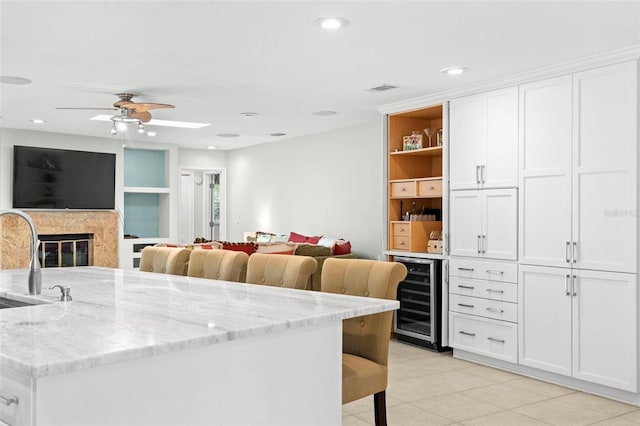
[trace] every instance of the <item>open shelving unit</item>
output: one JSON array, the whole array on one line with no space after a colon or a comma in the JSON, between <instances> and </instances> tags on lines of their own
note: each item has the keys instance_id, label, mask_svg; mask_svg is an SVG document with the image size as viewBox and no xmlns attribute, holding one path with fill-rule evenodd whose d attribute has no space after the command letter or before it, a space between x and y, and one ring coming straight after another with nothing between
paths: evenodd
<instances>
[{"instance_id":1,"label":"open shelving unit","mask_svg":"<svg viewBox=\"0 0 640 426\"><path fill-rule=\"evenodd\" d=\"M420 109L388 115L388 189L387 210L388 218L388 248L392 251L426 253L430 232L435 231L442 232L443 190L442 182L443 170L443 145L437 145L437 136L432 137L430 147L428 138L422 131L426 128L443 129L443 105L437 105ZM413 134L422 134L422 148L405 150L404 138ZM406 220L408 213L411 220Z\"/></svg>"},{"instance_id":2,"label":"open shelving unit","mask_svg":"<svg viewBox=\"0 0 640 426\"><path fill-rule=\"evenodd\" d=\"M146 246L170 241L173 235L171 222L172 212L175 208L175 194L172 195L172 158L175 154L171 149L153 148L125 148L124 153L124 207L123 218L124 238L121 242L123 247L120 253L123 259L120 263L120 267L125 269L138 268L141 250Z\"/></svg>"}]
</instances>

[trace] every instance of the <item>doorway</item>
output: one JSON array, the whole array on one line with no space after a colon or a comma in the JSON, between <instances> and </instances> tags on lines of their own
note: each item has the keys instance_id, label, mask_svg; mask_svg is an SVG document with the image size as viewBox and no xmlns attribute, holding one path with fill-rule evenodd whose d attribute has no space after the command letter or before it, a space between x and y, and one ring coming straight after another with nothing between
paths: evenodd
<instances>
[{"instance_id":1,"label":"doorway","mask_svg":"<svg viewBox=\"0 0 640 426\"><path fill-rule=\"evenodd\" d=\"M214 170L188 169L181 169L181 186L178 222L178 230L179 244L192 244L195 238L205 238L209 240L222 240L226 239L225 204L225 170Z\"/></svg>"}]
</instances>

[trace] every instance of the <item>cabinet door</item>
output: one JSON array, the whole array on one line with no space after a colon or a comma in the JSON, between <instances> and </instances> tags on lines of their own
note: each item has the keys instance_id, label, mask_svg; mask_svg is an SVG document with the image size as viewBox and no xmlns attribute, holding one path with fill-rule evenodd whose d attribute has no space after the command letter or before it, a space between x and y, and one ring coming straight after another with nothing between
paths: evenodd
<instances>
[{"instance_id":1,"label":"cabinet door","mask_svg":"<svg viewBox=\"0 0 640 426\"><path fill-rule=\"evenodd\" d=\"M480 240L482 233L481 225L482 223L481 211L482 213L481 191L475 190L468 191L450 191L450 242L452 255L479 257L481 255Z\"/></svg>"},{"instance_id":2,"label":"cabinet door","mask_svg":"<svg viewBox=\"0 0 640 426\"><path fill-rule=\"evenodd\" d=\"M579 268L636 273L637 239L636 225L637 217L637 167L638 75L636 62L630 62L574 74L574 138L573 161L573 240L576 245L574 267Z\"/></svg>"},{"instance_id":3,"label":"cabinet door","mask_svg":"<svg viewBox=\"0 0 640 426\"><path fill-rule=\"evenodd\" d=\"M514 187L510 189L502 189L482 190L483 218L482 251L483 256L489 258L512 260L517 260L517 220L518 216L517 211L517 191Z\"/></svg>"},{"instance_id":4,"label":"cabinet door","mask_svg":"<svg viewBox=\"0 0 640 426\"><path fill-rule=\"evenodd\" d=\"M574 270L574 278L573 339L573 376L587 381L637 393L637 345L638 341L637 312L637 282L635 274L630 274Z\"/></svg>"},{"instance_id":5,"label":"cabinet door","mask_svg":"<svg viewBox=\"0 0 640 426\"><path fill-rule=\"evenodd\" d=\"M551 268L523 265L519 266L519 360L520 364L564 375L570 376L572 372L571 367L572 358L571 343L571 302L569 279L571 268ZM599 317L603 323L608 322Z\"/></svg>"},{"instance_id":6,"label":"cabinet door","mask_svg":"<svg viewBox=\"0 0 640 426\"><path fill-rule=\"evenodd\" d=\"M520 165L520 221L519 259L521 263L551 266L569 266L567 259L567 244L571 242L571 172L572 102L572 76L566 76L520 86L520 135L519 139Z\"/></svg>"},{"instance_id":7,"label":"cabinet door","mask_svg":"<svg viewBox=\"0 0 640 426\"><path fill-rule=\"evenodd\" d=\"M507 89L490 92L483 95L484 145L481 166L481 175L483 188L517 187L518 183L518 93L517 86Z\"/></svg>"},{"instance_id":8,"label":"cabinet door","mask_svg":"<svg viewBox=\"0 0 640 426\"><path fill-rule=\"evenodd\" d=\"M478 188L480 184L480 172L479 167L481 163L482 131L481 112L482 108L480 95L475 95L450 101L449 114L450 184L450 189L454 190L461 189L471 189Z\"/></svg>"}]
</instances>

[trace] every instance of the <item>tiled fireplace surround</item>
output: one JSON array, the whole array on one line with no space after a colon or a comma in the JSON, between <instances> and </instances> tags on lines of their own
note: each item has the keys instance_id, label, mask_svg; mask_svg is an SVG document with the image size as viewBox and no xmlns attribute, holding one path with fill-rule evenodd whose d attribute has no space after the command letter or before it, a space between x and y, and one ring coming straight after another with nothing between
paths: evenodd
<instances>
[{"instance_id":1,"label":"tiled fireplace surround","mask_svg":"<svg viewBox=\"0 0 640 426\"><path fill-rule=\"evenodd\" d=\"M38 234L93 234L93 265L116 268L118 267L118 217L116 212L110 211L103 212L91 211L25 211L34 221ZM0 216L0 269L9 269L28 268L30 236L29 227L23 219L13 215Z\"/></svg>"}]
</instances>

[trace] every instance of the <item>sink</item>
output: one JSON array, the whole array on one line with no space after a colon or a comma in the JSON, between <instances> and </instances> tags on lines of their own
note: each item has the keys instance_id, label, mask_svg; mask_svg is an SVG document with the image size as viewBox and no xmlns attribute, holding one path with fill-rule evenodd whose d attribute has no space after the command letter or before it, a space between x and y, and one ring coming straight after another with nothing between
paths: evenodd
<instances>
[{"instance_id":1,"label":"sink","mask_svg":"<svg viewBox=\"0 0 640 426\"><path fill-rule=\"evenodd\" d=\"M38 300L30 300L25 297L21 297L20 300L11 298L4 297L0 296L0 309L12 308L19 307L31 306L49 303L44 301Z\"/></svg>"}]
</instances>

